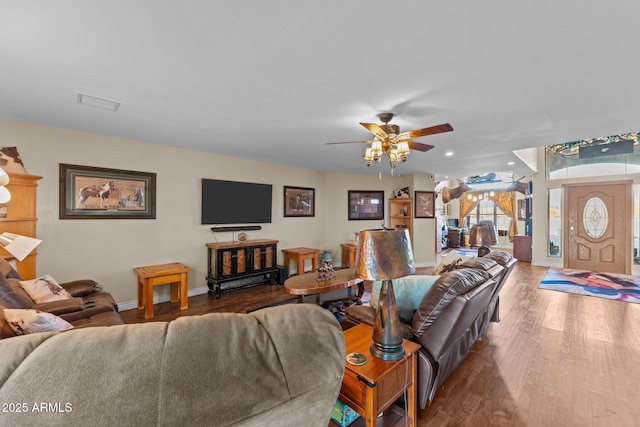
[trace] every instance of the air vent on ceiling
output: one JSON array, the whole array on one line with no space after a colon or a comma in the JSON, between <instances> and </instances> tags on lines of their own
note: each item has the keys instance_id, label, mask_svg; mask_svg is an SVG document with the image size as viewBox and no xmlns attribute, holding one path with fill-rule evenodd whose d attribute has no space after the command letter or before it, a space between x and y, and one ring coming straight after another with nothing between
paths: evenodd
<instances>
[{"instance_id":1,"label":"air vent on ceiling","mask_svg":"<svg viewBox=\"0 0 640 427\"><path fill-rule=\"evenodd\" d=\"M80 104L108 110L113 111L117 111L121 104L120 102L104 98L94 96L78 92L77 95L77 102Z\"/></svg>"}]
</instances>

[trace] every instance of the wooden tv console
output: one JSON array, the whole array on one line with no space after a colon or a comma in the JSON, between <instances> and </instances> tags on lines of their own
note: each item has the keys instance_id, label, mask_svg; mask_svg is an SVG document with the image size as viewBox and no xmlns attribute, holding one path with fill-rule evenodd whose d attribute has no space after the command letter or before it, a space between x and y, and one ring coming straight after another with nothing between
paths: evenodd
<instances>
[{"instance_id":1,"label":"wooden tv console","mask_svg":"<svg viewBox=\"0 0 640 427\"><path fill-rule=\"evenodd\" d=\"M212 243L205 244L208 250L208 268L207 283L209 288L208 295L215 295L219 299L222 293L221 284L250 277L269 275L269 281L273 284L277 283L279 271L277 264L277 240L245 240L247 241ZM245 286L250 286L257 283L251 283L247 285L234 286L234 289Z\"/></svg>"}]
</instances>

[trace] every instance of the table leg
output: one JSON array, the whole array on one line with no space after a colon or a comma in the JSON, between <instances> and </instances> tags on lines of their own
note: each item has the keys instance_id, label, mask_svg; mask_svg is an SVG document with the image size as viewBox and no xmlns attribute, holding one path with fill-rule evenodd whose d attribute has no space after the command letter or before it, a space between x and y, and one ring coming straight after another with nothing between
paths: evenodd
<instances>
[{"instance_id":1,"label":"table leg","mask_svg":"<svg viewBox=\"0 0 640 427\"><path fill-rule=\"evenodd\" d=\"M171 288L171 297L170 301L173 302L177 302L179 298L179 294L180 282L174 282L170 284Z\"/></svg>"},{"instance_id":2,"label":"table leg","mask_svg":"<svg viewBox=\"0 0 640 427\"><path fill-rule=\"evenodd\" d=\"M143 309L144 307L144 287L143 280L146 280L138 278L138 309Z\"/></svg>"},{"instance_id":3,"label":"table leg","mask_svg":"<svg viewBox=\"0 0 640 427\"><path fill-rule=\"evenodd\" d=\"M188 308L188 274L186 273L182 273L181 276L180 285L179 283L180 289L180 309L183 310Z\"/></svg>"},{"instance_id":4,"label":"table leg","mask_svg":"<svg viewBox=\"0 0 640 427\"><path fill-rule=\"evenodd\" d=\"M317 253L313 255L311 259L312 259L312 270L313 272L317 272L318 270L318 253Z\"/></svg>"},{"instance_id":5,"label":"table leg","mask_svg":"<svg viewBox=\"0 0 640 427\"><path fill-rule=\"evenodd\" d=\"M373 427L377 425L377 421L378 409L376 400L374 394L374 388L367 386L365 390L366 395L365 422L366 427Z\"/></svg>"},{"instance_id":6,"label":"table leg","mask_svg":"<svg viewBox=\"0 0 640 427\"><path fill-rule=\"evenodd\" d=\"M304 274L304 261L300 255L296 255L295 260L296 258L296 274L299 275Z\"/></svg>"},{"instance_id":7,"label":"table leg","mask_svg":"<svg viewBox=\"0 0 640 427\"><path fill-rule=\"evenodd\" d=\"M152 318L154 317L153 298L153 288L154 282L153 278L151 278L146 280L145 289L144 288L145 297L144 295L145 303L145 310L144 308L145 319Z\"/></svg>"},{"instance_id":8,"label":"table leg","mask_svg":"<svg viewBox=\"0 0 640 427\"><path fill-rule=\"evenodd\" d=\"M291 275L290 262L290 258L288 254L286 253L285 252L284 261L284 265L287 270L289 273L289 275Z\"/></svg>"},{"instance_id":9,"label":"table leg","mask_svg":"<svg viewBox=\"0 0 640 427\"><path fill-rule=\"evenodd\" d=\"M411 383L407 390L407 396L408 396L406 408L407 413L408 417L412 420L411 426L417 425L417 401L416 396L417 374L417 359L416 354L412 354L407 362L410 366L406 367L411 370Z\"/></svg>"}]
</instances>

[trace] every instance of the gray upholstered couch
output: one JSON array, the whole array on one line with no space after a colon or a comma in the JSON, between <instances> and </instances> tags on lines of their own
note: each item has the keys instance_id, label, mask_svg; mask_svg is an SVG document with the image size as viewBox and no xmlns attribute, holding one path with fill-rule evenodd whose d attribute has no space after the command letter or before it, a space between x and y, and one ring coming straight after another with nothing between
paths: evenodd
<instances>
[{"instance_id":1,"label":"gray upholstered couch","mask_svg":"<svg viewBox=\"0 0 640 427\"><path fill-rule=\"evenodd\" d=\"M451 373L456 370L468 355L474 343L483 336L489 322L499 322L499 293L517 261L511 254L504 252L493 252L480 258L470 260L460 265L454 270L438 276L412 276L394 281L397 295L402 292L404 287L412 289L416 292L422 291L413 308L398 306L404 337L422 344L418 354L418 400L420 407L425 408L427 402L433 400L436 391ZM371 306L351 306L346 311L346 317L340 322L345 330L359 323L374 324L376 309ZM410 303L404 294L395 297L405 304Z\"/></svg>"},{"instance_id":2,"label":"gray upholstered couch","mask_svg":"<svg viewBox=\"0 0 640 427\"><path fill-rule=\"evenodd\" d=\"M0 425L21 426L315 426L326 427L340 388L345 366L345 349L342 331L334 316L328 311L311 304L298 304L263 309L247 314L212 314L179 318L174 321L77 329L59 333L40 333L4 339L0 343L0 402L13 405L8 412L0 413Z\"/></svg>"}]
</instances>

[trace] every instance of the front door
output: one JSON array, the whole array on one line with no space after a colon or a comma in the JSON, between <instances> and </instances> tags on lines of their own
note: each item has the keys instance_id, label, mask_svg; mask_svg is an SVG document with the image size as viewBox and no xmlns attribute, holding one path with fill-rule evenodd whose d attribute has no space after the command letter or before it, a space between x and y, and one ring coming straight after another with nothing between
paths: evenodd
<instances>
[{"instance_id":1,"label":"front door","mask_svg":"<svg viewBox=\"0 0 640 427\"><path fill-rule=\"evenodd\" d=\"M625 274L630 274L631 268L630 260L631 236L631 181L617 181L608 183L585 183L564 185L566 217L564 231L566 245L563 252L565 268Z\"/></svg>"}]
</instances>

